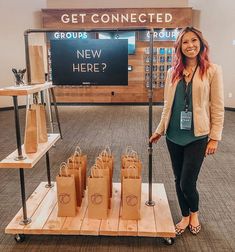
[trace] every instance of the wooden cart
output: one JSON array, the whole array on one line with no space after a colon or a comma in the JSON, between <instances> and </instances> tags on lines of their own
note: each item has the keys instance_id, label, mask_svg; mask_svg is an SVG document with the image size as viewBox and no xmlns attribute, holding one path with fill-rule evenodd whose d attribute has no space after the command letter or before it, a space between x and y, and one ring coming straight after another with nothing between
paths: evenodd
<instances>
[{"instance_id":1,"label":"wooden cart","mask_svg":"<svg viewBox=\"0 0 235 252\"><path fill-rule=\"evenodd\" d=\"M123 220L121 217L121 204L120 193L121 187L120 183L113 183L113 195L111 204L111 208L108 213L108 218L100 220L88 218L88 205L87 192L81 206L78 209L76 217L57 217L57 213L58 209L57 202L56 183L52 183L56 186L50 188L46 188L46 182L41 182L40 184L27 201L27 205L28 215L32 221L32 222L24 226L20 225L19 222L22 218L22 208L8 225L4 231L7 233L16 235L17 240L21 241L24 237L25 234L37 234L70 235L93 235L122 236L134 236L157 237L162 237L169 244L173 243L175 235L175 231L169 206L164 186L163 184L153 184L153 199L155 202L155 206L148 206L144 204L148 196L148 184L143 183L142 185L141 220Z\"/></svg>"},{"instance_id":2,"label":"wooden cart","mask_svg":"<svg viewBox=\"0 0 235 252\"><path fill-rule=\"evenodd\" d=\"M39 144L37 153L33 154L25 154L23 146L21 144L17 97L19 95L26 95L41 91L47 88L52 88L51 84L41 85L27 86L18 88L14 87L0 89L0 95L7 95L13 97L15 114L17 145L17 150L4 159L0 163L0 168L18 168L20 171L21 193L22 199L22 207L6 228L5 232L9 234L14 234L17 242L23 241L25 234L34 234L81 235L97 235L120 236L133 236L162 237L169 244L173 244L175 235L175 231L173 222L164 186L163 184L152 184L152 199L156 204L153 206L148 206L144 203L148 198L148 184L142 184L141 207L141 219L137 221L135 220L122 220L121 215L120 183L113 183L114 188L111 208L108 214L108 218L103 220L93 219L88 218L88 201L86 193L81 206L78 210L76 217L57 217L57 207L56 182L51 183L50 175L49 150L62 135L56 134L49 134L48 142ZM48 182L41 182L37 188L28 199L26 203L25 195L24 169L33 168L36 163L45 155L46 153Z\"/></svg>"}]
</instances>

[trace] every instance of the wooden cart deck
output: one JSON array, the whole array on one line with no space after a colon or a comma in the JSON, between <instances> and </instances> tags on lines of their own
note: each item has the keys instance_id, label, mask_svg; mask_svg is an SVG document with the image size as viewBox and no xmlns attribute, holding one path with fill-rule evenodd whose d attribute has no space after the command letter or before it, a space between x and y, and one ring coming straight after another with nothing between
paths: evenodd
<instances>
[{"instance_id":1,"label":"wooden cart deck","mask_svg":"<svg viewBox=\"0 0 235 252\"><path fill-rule=\"evenodd\" d=\"M120 203L120 183L113 183L113 189L112 208L109 210L108 219L104 220L93 219L89 219L87 215L88 204L87 193L85 196L76 216L74 217L57 217L57 208L56 185L52 188L45 188L46 182L41 182L40 184L28 199L27 202L27 213L32 221L30 224L24 226L19 224L20 220L22 220L22 208L8 225L5 230L6 233L11 234L46 234L69 235L97 235L120 236L136 236L159 237L175 237L175 233L174 226L164 186L163 184L153 184L153 199L156 203L154 207L146 206L145 202L148 198L148 184L143 183L142 188L141 219L137 221L133 220L122 220L120 217L121 208Z\"/></svg>"}]
</instances>

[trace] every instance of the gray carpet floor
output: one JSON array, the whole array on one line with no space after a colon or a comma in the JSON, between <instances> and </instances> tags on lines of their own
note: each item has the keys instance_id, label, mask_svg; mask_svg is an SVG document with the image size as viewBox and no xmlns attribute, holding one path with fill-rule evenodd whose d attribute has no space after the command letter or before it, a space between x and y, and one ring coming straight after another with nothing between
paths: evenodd
<instances>
[{"instance_id":1,"label":"gray carpet floor","mask_svg":"<svg viewBox=\"0 0 235 252\"><path fill-rule=\"evenodd\" d=\"M197 236L193 236L188 230L180 237L176 238L174 245L170 246L165 245L160 238L129 237L85 236L27 235L24 243L16 243L13 235L4 234L4 229L21 207L19 176L17 169L0 169L0 251L48 251L52 252L67 251L178 251L213 251L230 252L235 250L235 200L235 137L234 133L235 117L235 112L226 111L223 139L219 146L217 154L206 158L201 171L198 182L198 187L200 194L200 218L202 225L202 230ZM94 162L95 158L106 145L110 146L115 158L114 182L119 182L120 156L125 150L126 146L131 145L138 153L143 163L143 182L148 182L148 106L59 106L59 110L63 137L50 151L51 171L52 180L57 175L60 163L64 161L73 153L75 147L78 143L83 152L88 155L88 175L89 168ZM153 169L153 182L164 183L174 222L180 220L180 214L174 186L174 179L164 137L154 146ZM14 121L14 115L12 110L8 111L0 111L0 160L16 149ZM27 197L32 193L41 181L46 181L46 165L45 158L42 158L34 168L25 171L26 191ZM155 128L160 119L161 107L153 106L153 128ZM25 109L20 109L21 131L24 132Z\"/></svg>"}]
</instances>

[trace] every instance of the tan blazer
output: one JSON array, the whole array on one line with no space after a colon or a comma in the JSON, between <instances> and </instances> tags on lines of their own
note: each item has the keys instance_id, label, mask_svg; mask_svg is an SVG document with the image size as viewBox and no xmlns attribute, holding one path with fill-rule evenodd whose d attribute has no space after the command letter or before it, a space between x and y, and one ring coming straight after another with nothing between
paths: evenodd
<instances>
[{"instance_id":1,"label":"tan blazer","mask_svg":"<svg viewBox=\"0 0 235 252\"><path fill-rule=\"evenodd\" d=\"M208 135L210 139L217 140L221 140L224 118L224 106L223 83L222 72L221 67L215 64L212 63L202 81L199 74L199 67L197 70L194 77L192 89L193 116L194 130L194 135L197 136ZM172 73L172 69L169 69L167 75L164 93L164 105L160 122L155 132L162 135L167 133L166 132L169 124L176 88L178 81L172 83L171 79Z\"/></svg>"}]
</instances>

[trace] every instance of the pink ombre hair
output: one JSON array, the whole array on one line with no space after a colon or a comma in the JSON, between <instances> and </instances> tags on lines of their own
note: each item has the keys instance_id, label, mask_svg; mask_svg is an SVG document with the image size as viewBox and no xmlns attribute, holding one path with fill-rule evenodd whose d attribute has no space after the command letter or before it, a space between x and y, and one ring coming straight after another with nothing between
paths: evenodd
<instances>
[{"instance_id":1,"label":"pink ombre hair","mask_svg":"<svg viewBox=\"0 0 235 252\"><path fill-rule=\"evenodd\" d=\"M175 56L173 66L172 82L174 83L176 80L184 78L183 77L183 71L186 66L186 58L181 49L182 41L182 39L185 33L189 32L193 32L198 38L200 42L200 51L197 57L200 76L202 80L204 74L206 73L210 65L210 61L208 56L209 48L208 42L205 40L201 32L202 31L200 31L193 27L184 27L180 32L178 36L174 46L175 50Z\"/></svg>"}]
</instances>

